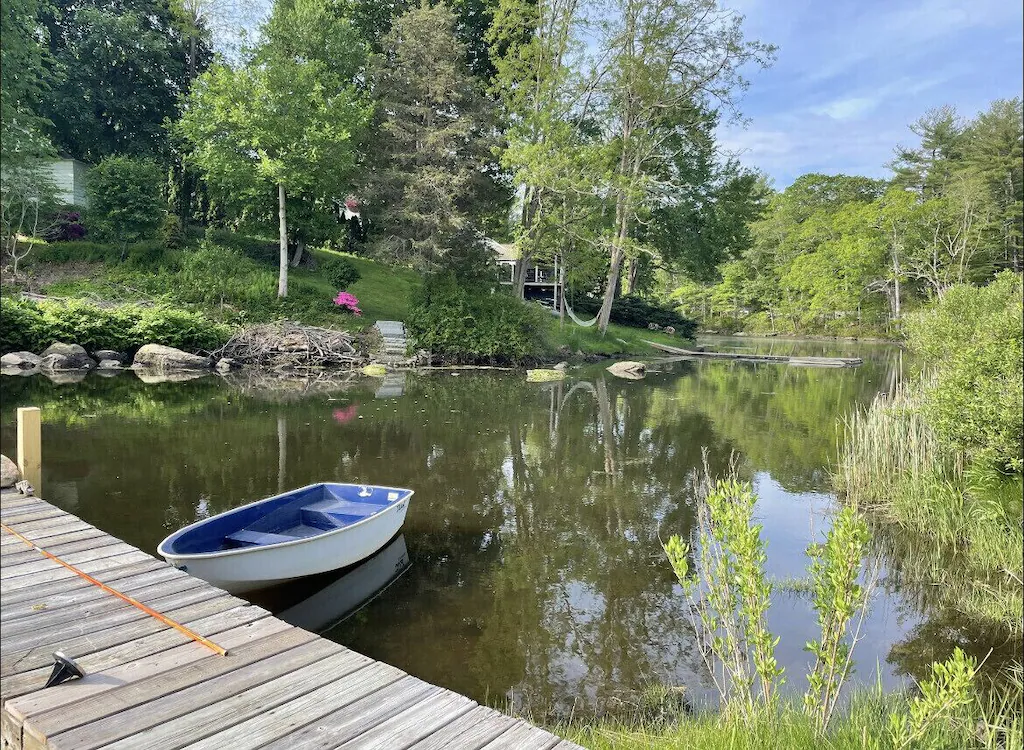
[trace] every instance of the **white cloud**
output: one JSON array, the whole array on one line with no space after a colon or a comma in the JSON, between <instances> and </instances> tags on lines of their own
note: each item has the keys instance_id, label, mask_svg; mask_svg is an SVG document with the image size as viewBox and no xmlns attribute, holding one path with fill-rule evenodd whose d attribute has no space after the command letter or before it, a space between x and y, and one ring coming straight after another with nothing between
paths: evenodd
<instances>
[{"instance_id":1,"label":"white cloud","mask_svg":"<svg viewBox=\"0 0 1024 750\"><path fill-rule=\"evenodd\" d=\"M845 120L859 117L875 109L882 100L878 97L849 97L834 100L823 105L811 107L811 112L820 115L826 115L835 120Z\"/></svg>"}]
</instances>

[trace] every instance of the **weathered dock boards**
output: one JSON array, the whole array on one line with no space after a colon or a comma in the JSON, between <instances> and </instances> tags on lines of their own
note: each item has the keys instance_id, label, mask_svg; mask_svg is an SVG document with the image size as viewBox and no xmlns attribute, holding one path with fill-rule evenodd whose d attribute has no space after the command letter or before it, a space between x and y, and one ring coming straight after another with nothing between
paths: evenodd
<instances>
[{"instance_id":1,"label":"weathered dock boards","mask_svg":"<svg viewBox=\"0 0 1024 750\"><path fill-rule=\"evenodd\" d=\"M39 499L4 491L0 498L0 521L36 544L107 585L151 607L229 651L223 657L38 553L12 534L0 530L0 687L3 750L122 748L157 750L184 748L336 748L508 750L568 750L578 747L549 733L276 619L270 613L183 573ZM85 670L88 676L43 690L55 650L63 650Z\"/></svg>"},{"instance_id":2,"label":"weathered dock boards","mask_svg":"<svg viewBox=\"0 0 1024 750\"><path fill-rule=\"evenodd\" d=\"M659 351L683 357L691 357L756 362L763 362L785 364L800 366L837 367L847 367L860 365L864 361L860 358L845 358L802 356L746 354L722 352L710 352L689 350L645 340L651 347Z\"/></svg>"}]
</instances>

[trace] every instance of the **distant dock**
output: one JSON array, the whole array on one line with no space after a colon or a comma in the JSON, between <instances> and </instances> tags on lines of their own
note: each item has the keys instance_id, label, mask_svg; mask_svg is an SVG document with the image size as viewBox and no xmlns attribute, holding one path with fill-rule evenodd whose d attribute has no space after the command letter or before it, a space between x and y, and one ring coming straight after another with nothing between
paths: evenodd
<instances>
[{"instance_id":1,"label":"distant dock","mask_svg":"<svg viewBox=\"0 0 1024 750\"><path fill-rule=\"evenodd\" d=\"M661 352L681 357L717 359L750 362L761 362L805 366L828 367L851 367L863 364L863 360L858 358L819 357L807 356L766 355L689 350L645 340L651 347Z\"/></svg>"},{"instance_id":2,"label":"distant dock","mask_svg":"<svg viewBox=\"0 0 1024 750\"><path fill-rule=\"evenodd\" d=\"M180 748L294 750L320 748L376 748L380 750L578 750L578 746L538 728L284 622L260 608L209 585L39 499L4 489L0 499L0 521L17 535L0 528L0 687L3 750L122 748L169 750ZM18 535L113 589L136 600L228 651L224 657L40 553ZM44 689L57 650L78 662L87 676Z\"/></svg>"}]
</instances>

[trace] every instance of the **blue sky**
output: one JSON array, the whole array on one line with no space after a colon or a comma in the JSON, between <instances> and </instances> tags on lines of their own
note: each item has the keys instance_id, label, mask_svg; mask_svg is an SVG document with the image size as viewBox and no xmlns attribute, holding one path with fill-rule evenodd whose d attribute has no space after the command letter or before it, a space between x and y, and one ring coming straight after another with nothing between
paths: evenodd
<instances>
[{"instance_id":1,"label":"blue sky","mask_svg":"<svg viewBox=\"0 0 1024 750\"><path fill-rule=\"evenodd\" d=\"M780 190L806 172L842 173L884 177L896 143L914 144L915 138L907 126L932 107L950 104L969 117L986 108L992 99L1020 96L1023 87L1024 3L1015 0L726 0L722 3L745 15L746 38L778 44L778 60L770 70L748 70L749 88L739 105L747 126L725 122L718 132L724 149L737 152L742 162L768 173Z\"/></svg>"}]
</instances>

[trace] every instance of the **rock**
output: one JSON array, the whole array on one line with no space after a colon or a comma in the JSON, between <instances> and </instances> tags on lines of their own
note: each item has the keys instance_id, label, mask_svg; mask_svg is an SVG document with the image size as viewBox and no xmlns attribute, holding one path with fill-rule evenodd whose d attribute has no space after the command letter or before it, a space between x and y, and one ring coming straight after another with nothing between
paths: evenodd
<instances>
[{"instance_id":1,"label":"rock","mask_svg":"<svg viewBox=\"0 0 1024 750\"><path fill-rule=\"evenodd\" d=\"M661 330L661 326L659 324L651 322L647 325L648 330L657 331L657 330Z\"/></svg>"},{"instance_id":2,"label":"rock","mask_svg":"<svg viewBox=\"0 0 1024 750\"><path fill-rule=\"evenodd\" d=\"M107 370L122 369L123 365L121 361L114 359L101 359L98 365L98 369Z\"/></svg>"},{"instance_id":3,"label":"rock","mask_svg":"<svg viewBox=\"0 0 1024 750\"><path fill-rule=\"evenodd\" d=\"M239 362L232 358L220 358L214 368L221 373L226 373L240 368L241 366Z\"/></svg>"},{"instance_id":4,"label":"rock","mask_svg":"<svg viewBox=\"0 0 1024 750\"><path fill-rule=\"evenodd\" d=\"M13 487L21 478L20 471L14 461L4 455L0 454L0 488L6 488Z\"/></svg>"},{"instance_id":5,"label":"rock","mask_svg":"<svg viewBox=\"0 0 1024 750\"><path fill-rule=\"evenodd\" d=\"M41 358L33 353L25 351L6 353L0 359L0 367L5 369L12 368L23 370L35 369L41 364Z\"/></svg>"},{"instance_id":6,"label":"rock","mask_svg":"<svg viewBox=\"0 0 1024 750\"><path fill-rule=\"evenodd\" d=\"M561 380L566 377L566 372L562 370L550 369L533 369L527 371L527 382L547 382Z\"/></svg>"},{"instance_id":7,"label":"rock","mask_svg":"<svg viewBox=\"0 0 1024 750\"><path fill-rule=\"evenodd\" d=\"M662 329L664 333L668 334L669 335L674 335L676 331L675 331L674 327L670 326L667 326Z\"/></svg>"},{"instance_id":8,"label":"rock","mask_svg":"<svg viewBox=\"0 0 1024 750\"><path fill-rule=\"evenodd\" d=\"M643 363L632 361L619 361L606 368L609 373L618 377L629 379L639 379L643 378L646 372L646 367Z\"/></svg>"},{"instance_id":9,"label":"rock","mask_svg":"<svg viewBox=\"0 0 1024 750\"><path fill-rule=\"evenodd\" d=\"M88 354L84 348L76 344L67 344L60 342L55 342L42 353L41 368L47 370L73 370L92 369L96 367L96 363Z\"/></svg>"},{"instance_id":10,"label":"rock","mask_svg":"<svg viewBox=\"0 0 1024 750\"><path fill-rule=\"evenodd\" d=\"M156 344L146 344L136 353L132 367L136 369L150 370L152 374L179 371L190 371L207 370L210 366L209 358L193 355L175 348Z\"/></svg>"},{"instance_id":11,"label":"rock","mask_svg":"<svg viewBox=\"0 0 1024 750\"><path fill-rule=\"evenodd\" d=\"M373 377L382 377L387 374L387 369L384 365L376 363L371 363L362 368L362 374Z\"/></svg>"},{"instance_id":12,"label":"rock","mask_svg":"<svg viewBox=\"0 0 1024 750\"><path fill-rule=\"evenodd\" d=\"M93 356L97 361L112 360L116 361L119 365L123 365L127 363L129 358L124 353L113 350L101 350L103 349L93 352Z\"/></svg>"},{"instance_id":13,"label":"rock","mask_svg":"<svg viewBox=\"0 0 1024 750\"><path fill-rule=\"evenodd\" d=\"M569 366L567 362L562 361L554 365L552 369L558 371L563 371L563 372L567 370Z\"/></svg>"}]
</instances>

